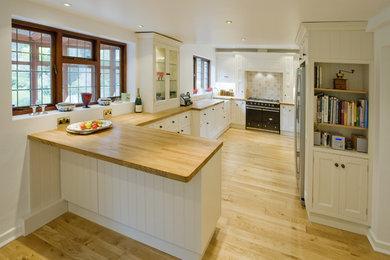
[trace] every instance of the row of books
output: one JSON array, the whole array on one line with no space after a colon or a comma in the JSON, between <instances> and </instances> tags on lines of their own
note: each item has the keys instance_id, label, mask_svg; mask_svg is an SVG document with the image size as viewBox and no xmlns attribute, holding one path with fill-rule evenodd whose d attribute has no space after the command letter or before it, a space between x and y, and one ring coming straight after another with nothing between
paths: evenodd
<instances>
[{"instance_id":1,"label":"row of books","mask_svg":"<svg viewBox=\"0 0 390 260\"><path fill-rule=\"evenodd\" d=\"M317 88L321 88L323 87L322 80L322 66L315 66L314 69L314 74L315 72L314 79L314 87Z\"/></svg>"},{"instance_id":2,"label":"row of books","mask_svg":"<svg viewBox=\"0 0 390 260\"><path fill-rule=\"evenodd\" d=\"M341 100L337 97L329 96L325 94L319 94L317 97L317 122L320 123L338 124L350 126L355 126L359 127L368 128L368 100L364 99L359 99L356 101L351 101Z\"/></svg>"}]
</instances>

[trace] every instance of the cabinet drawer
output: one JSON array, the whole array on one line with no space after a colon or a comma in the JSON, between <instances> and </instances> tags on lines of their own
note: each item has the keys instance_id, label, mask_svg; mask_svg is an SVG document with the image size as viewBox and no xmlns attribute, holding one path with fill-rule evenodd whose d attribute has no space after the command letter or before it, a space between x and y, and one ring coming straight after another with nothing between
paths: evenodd
<instances>
[{"instance_id":1,"label":"cabinet drawer","mask_svg":"<svg viewBox=\"0 0 390 260\"><path fill-rule=\"evenodd\" d=\"M189 111L187 112L185 112L178 115L179 121L180 128L182 126L186 126L191 124L191 112Z\"/></svg>"}]
</instances>

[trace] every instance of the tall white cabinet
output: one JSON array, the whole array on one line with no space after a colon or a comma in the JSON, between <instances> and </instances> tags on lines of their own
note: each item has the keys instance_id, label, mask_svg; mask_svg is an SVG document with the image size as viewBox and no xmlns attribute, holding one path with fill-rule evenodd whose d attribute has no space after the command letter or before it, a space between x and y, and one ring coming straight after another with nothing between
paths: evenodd
<instances>
[{"instance_id":1,"label":"tall white cabinet","mask_svg":"<svg viewBox=\"0 0 390 260\"><path fill-rule=\"evenodd\" d=\"M142 101L146 112L157 112L179 106L180 82L180 50L181 42L157 33L151 33L137 33L138 43L137 51L138 73L138 79Z\"/></svg>"},{"instance_id":2,"label":"tall white cabinet","mask_svg":"<svg viewBox=\"0 0 390 260\"><path fill-rule=\"evenodd\" d=\"M369 105L374 103L374 95L368 94L373 92L373 34L366 32L366 22L336 22L332 23L302 23L297 36L297 43L300 47L300 61L305 62L306 68L306 112L305 177L305 203L310 219L315 222L366 235L371 221L372 160L371 162L372 146L371 142L373 133L370 127L366 128L354 125L330 124L317 119L317 99L315 95L323 94L339 98L340 100L355 101L359 99L367 99ZM314 130L344 136L349 139L354 134L366 136L368 140L368 153L361 153L354 151L340 150L334 150L328 147L314 146ZM334 91L333 86L333 80L340 69L347 70L355 69L355 73L347 76L347 89ZM315 88L315 67L321 67L321 86ZM369 125L373 125L374 117L371 109L369 112Z\"/></svg>"}]
</instances>

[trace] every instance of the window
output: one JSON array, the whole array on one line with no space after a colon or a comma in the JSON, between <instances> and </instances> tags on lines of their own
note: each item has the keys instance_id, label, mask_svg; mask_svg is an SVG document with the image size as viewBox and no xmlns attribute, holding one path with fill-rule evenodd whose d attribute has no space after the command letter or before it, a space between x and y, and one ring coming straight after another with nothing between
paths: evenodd
<instances>
[{"instance_id":1,"label":"window","mask_svg":"<svg viewBox=\"0 0 390 260\"><path fill-rule=\"evenodd\" d=\"M105 44L101 44L100 53L100 61L101 67L100 71L101 79L100 78L101 86L101 97L119 96L121 88L121 72L120 68L121 60L121 50L119 47Z\"/></svg>"},{"instance_id":2,"label":"window","mask_svg":"<svg viewBox=\"0 0 390 260\"><path fill-rule=\"evenodd\" d=\"M193 88L196 89L206 89L210 87L210 60L203 58L195 56L193 58L193 62L194 76L193 74L194 79L194 83Z\"/></svg>"},{"instance_id":3,"label":"window","mask_svg":"<svg viewBox=\"0 0 390 260\"><path fill-rule=\"evenodd\" d=\"M70 102L78 104L82 103L80 94L84 92L93 93L92 102L96 102L99 97L120 97L121 93L126 91L125 65L126 55L126 45L108 40L29 23L13 19L12 28L12 98L13 114L19 114L31 112L30 106L44 104L48 105L47 110L55 109L54 105L60 102Z\"/></svg>"},{"instance_id":4,"label":"window","mask_svg":"<svg viewBox=\"0 0 390 260\"><path fill-rule=\"evenodd\" d=\"M51 34L33 30L26 30L18 28L13 28L12 33L12 103L13 107L21 107L39 104L52 104L52 70L52 36Z\"/></svg>"}]
</instances>

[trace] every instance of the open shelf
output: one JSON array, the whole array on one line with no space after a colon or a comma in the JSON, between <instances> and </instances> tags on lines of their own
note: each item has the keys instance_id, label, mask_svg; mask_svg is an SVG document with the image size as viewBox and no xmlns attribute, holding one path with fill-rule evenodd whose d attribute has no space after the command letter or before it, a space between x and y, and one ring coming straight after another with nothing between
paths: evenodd
<instances>
[{"instance_id":1,"label":"open shelf","mask_svg":"<svg viewBox=\"0 0 390 260\"><path fill-rule=\"evenodd\" d=\"M351 126L338 124L320 123L316 123L316 122L314 123L318 126L322 126L337 127L349 129L354 129L359 130L368 131L368 128L359 127L355 126Z\"/></svg>"},{"instance_id":2,"label":"open shelf","mask_svg":"<svg viewBox=\"0 0 390 260\"><path fill-rule=\"evenodd\" d=\"M368 91L352 90L342 90L338 89L322 88L315 88L314 90L316 91L331 92L345 93L356 94L363 94L367 95L368 93Z\"/></svg>"}]
</instances>

